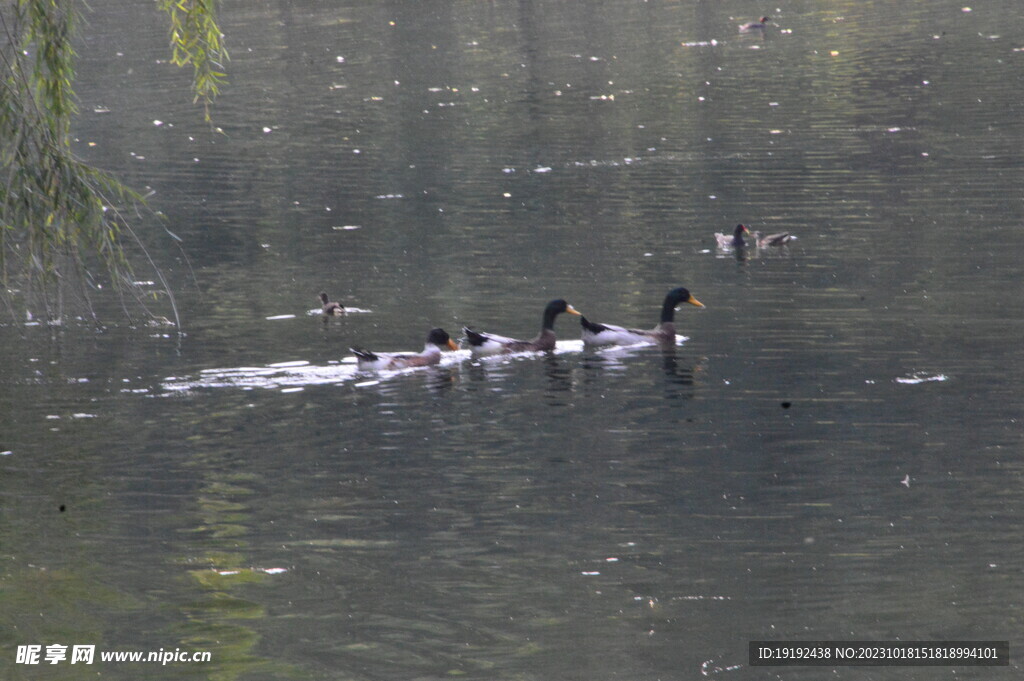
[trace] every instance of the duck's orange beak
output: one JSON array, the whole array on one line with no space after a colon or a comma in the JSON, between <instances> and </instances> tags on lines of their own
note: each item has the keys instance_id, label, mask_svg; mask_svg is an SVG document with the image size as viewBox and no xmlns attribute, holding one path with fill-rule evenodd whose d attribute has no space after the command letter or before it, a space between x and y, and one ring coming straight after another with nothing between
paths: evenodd
<instances>
[{"instance_id":1,"label":"duck's orange beak","mask_svg":"<svg viewBox=\"0 0 1024 681\"><path fill-rule=\"evenodd\" d=\"M582 314L570 305L567 305L566 312L570 314L579 316Z\"/></svg>"},{"instance_id":2,"label":"duck's orange beak","mask_svg":"<svg viewBox=\"0 0 1024 681\"><path fill-rule=\"evenodd\" d=\"M459 349L458 345L452 339L448 339L447 346L450 350L455 351Z\"/></svg>"},{"instance_id":3,"label":"duck's orange beak","mask_svg":"<svg viewBox=\"0 0 1024 681\"><path fill-rule=\"evenodd\" d=\"M691 296L686 302L692 305L703 308L705 305L693 297Z\"/></svg>"}]
</instances>

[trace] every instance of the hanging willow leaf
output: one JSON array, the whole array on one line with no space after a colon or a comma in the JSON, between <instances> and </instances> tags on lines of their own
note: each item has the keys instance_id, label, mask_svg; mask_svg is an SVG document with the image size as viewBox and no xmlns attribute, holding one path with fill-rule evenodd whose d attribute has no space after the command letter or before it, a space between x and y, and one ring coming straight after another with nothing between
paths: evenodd
<instances>
[{"instance_id":1,"label":"hanging willow leaf","mask_svg":"<svg viewBox=\"0 0 1024 681\"><path fill-rule=\"evenodd\" d=\"M158 7L167 13L171 22L170 39L172 53L171 62L180 67L192 64L194 102L203 102L205 121L210 122L209 106L220 92L220 87L227 82L222 63L229 58L223 43L223 35L216 22L216 0L158 0Z\"/></svg>"},{"instance_id":2,"label":"hanging willow leaf","mask_svg":"<svg viewBox=\"0 0 1024 681\"><path fill-rule=\"evenodd\" d=\"M62 316L66 293L75 289L88 305L88 289L101 287L92 269L99 265L120 294L131 293L145 310L126 249L138 250L163 284L176 321L180 322L171 290L125 216L124 208L144 206L144 198L108 174L77 159L70 149L69 130L77 108L73 87L75 54L71 44L78 18L76 0L10 0L0 5L0 285L0 298L14 311L10 291L21 291L26 309L40 300L51 318ZM223 78L211 68L213 58L225 58L210 0L179 0L171 13L172 22L182 22L183 29L176 29L182 46L192 45L191 51L175 44L174 51L186 62L196 65L196 96L204 101L206 112Z\"/></svg>"}]
</instances>

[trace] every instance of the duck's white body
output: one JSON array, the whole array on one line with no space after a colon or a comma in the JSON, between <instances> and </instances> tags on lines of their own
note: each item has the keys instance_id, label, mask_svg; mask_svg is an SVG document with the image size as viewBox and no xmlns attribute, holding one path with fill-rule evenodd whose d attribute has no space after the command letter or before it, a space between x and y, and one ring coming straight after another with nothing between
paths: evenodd
<instances>
[{"instance_id":1,"label":"duck's white body","mask_svg":"<svg viewBox=\"0 0 1024 681\"><path fill-rule=\"evenodd\" d=\"M721 233L716 233L714 234L717 244L717 246L722 249L729 249L734 247L733 240L734 242L734 236Z\"/></svg>"},{"instance_id":2,"label":"duck's white body","mask_svg":"<svg viewBox=\"0 0 1024 681\"><path fill-rule=\"evenodd\" d=\"M581 316L582 338L585 345L634 345L643 343L648 344L674 344L676 339L674 320L675 308L685 302L698 307L705 306L694 298L686 288L678 287L668 292L663 302L659 325L650 330L633 329L615 325L592 322Z\"/></svg>"},{"instance_id":3,"label":"duck's white body","mask_svg":"<svg viewBox=\"0 0 1024 681\"><path fill-rule=\"evenodd\" d=\"M443 349L457 350L457 346L442 329L433 329L430 334L422 352L418 353L376 353L368 350L356 348L350 348L351 352L356 356L358 368L363 371L384 371L435 365L441 361Z\"/></svg>"},{"instance_id":4,"label":"duck's white body","mask_svg":"<svg viewBox=\"0 0 1024 681\"><path fill-rule=\"evenodd\" d=\"M532 341L521 340L490 333L477 332L465 326L463 330L467 337L472 354L478 356L489 356L528 351L540 351L554 348L555 344L554 333L549 343L545 341L544 332Z\"/></svg>"},{"instance_id":5,"label":"duck's white body","mask_svg":"<svg viewBox=\"0 0 1024 681\"><path fill-rule=\"evenodd\" d=\"M784 246L797 237L787 232L782 232L773 234L765 235L758 231L754 231L754 235L758 248L764 248Z\"/></svg>"},{"instance_id":6,"label":"duck's white body","mask_svg":"<svg viewBox=\"0 0 1024 681\"><path fill-rule=\"evenodd\" d=\"M739 224L735 229L732 235L717 233L714 234L718 248L724 250L728 250L745 247L746 243L743 238L743 234L750 234L749 230L745 225Z\"/></svg>"},{"instance_id":7,"label":"duck's white body","mask_svg":"<svg viewBox=\"0 0 1024 681\"><path fill-rule=\"evenodd\" d=\"M556 338L553 327L556 316L564 312L575 315L581 314L561 298L550 302L546 307L543 315L541 332L533 339L528 341L516 339L495 334L479 332L467 327L462 328L471 353L475 356L489 356L525 352L544 352L554 350L556 345Z\"/></svg>"},{"instance_id":8,"label":"duck's white body","mask_svg":"<svg viewBox=\"0 0 1024 681\"><path fill-rule=\"evenodd\" d=\"M417 354L399 353L376 353L364 350L351 349L356 356L358 368L363 371L380 371L393 370L438 364L443 356L439 347L428 344L424 348L422 352Z\"/></svg>"},{"instance_id":9,"label":"duck's white body","mask_svg":"<svg viewBox=\"0 0 1024 681\"><path fill-rule=\"evenodd\" d=\"M591 323L583 326L581 336L585 345L624 345L651 344L674 339L675 335L674 327L666 330L660 323L655 329L649 330L631 329L609 324L602 324Z\"/></svg>"}]
</instances>

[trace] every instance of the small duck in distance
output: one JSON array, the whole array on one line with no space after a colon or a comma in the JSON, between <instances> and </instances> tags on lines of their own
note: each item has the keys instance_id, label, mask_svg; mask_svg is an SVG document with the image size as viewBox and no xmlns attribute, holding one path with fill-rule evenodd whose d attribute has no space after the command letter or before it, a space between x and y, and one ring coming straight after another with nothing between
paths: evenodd
<instances>
[{"instance_id":1,"label":"small duck in distance","mask_svg":"<svg viewBox=\"0 0 1024 681\"><path fill-rule=\"evenodd\" d=\"M770 21L770 17L764 16L760 18L760 20L739 25L739 31L742 33L750 33L760 31L764 31L766 28L766 24Z\"/></svg>"},{"instance_id":2,"label":"small duck in distance","mask_svg":"<svg viewBox=\"0 0 1024 681\"><path fill-rule=\"evenodd\" d=\"M738 224L734 230L732 236L721 233L714 233L718 247L722 249L742 248L747 245L743 237L744 234L750 234L749 228L742 224Z\"/></svg>"},{"instance_id":3,"label":"small duck in distance","mask_svg":"<svg viewBox=\"0 0 1024 681\"><path fill-rule=\"evenodd\" d=\"M319 295L322 305L322 314L326 316L345 315L345 309L343 305L337 302L330 301L326 292L321 291Z\"/></svg>"},{"instance_id":4,"label":"small duck in distance","mask_svg":"<svg viewBox=\"0 0 1024 681\"><path fill-rule=\"evenodd\" d=\"M358 368L363 371L375 371L396 370L408 368L429 366L438 364L441 360L443 350L457 350L458 346L451 339L448 333L441 328L434 328L429 332L423 351L419 353L377 353L361 348L350 348L351 352L356 356Z\"/></svg>"},{"instance_id":5,"label":"small duck in distance","mask_svg":"<svg viewBox=\"0 0 1024 681\"><path fill-rule=\"evenodd\" d=\"M563 299L556 299L548 303L543 313L541 331L533 340L520 340L501 336L494 334L477 332L467 326L463 328L469 348L474 356L484 356L526 352L542 352L554 350L556 346L556 336L553 329L555 318L562 313L577 315L581 314Z\"/></svg>"},{"instance_id":6,"label":"small duck in distance","mask_svg":"<svg viewBox=\"0 0 1024 681\"><path fill-rule=\"evenodd\" d=\"M699 307L705 307L702 303L693 297L684 286L670 290L664 299L659 324L651 330L630 329L614 325L591 322L581 315L582 339L585 345L633 345L643 343L657 343L672 346L676 340L674 321L674 311L679 305L686 303Z\"/></svg>"},{"instance_id":7,"label":"small duck in distance","mask_svg":"<svg viewBox=\"0 0 1024 681\"><path fill-rule=\"evenodd\" d=\"M759 231L755 231L753 234L757 247L761 249L784 246L797 238L788 232L782 232L768 235L764 235Z\"/></svg>"}]
</instances>

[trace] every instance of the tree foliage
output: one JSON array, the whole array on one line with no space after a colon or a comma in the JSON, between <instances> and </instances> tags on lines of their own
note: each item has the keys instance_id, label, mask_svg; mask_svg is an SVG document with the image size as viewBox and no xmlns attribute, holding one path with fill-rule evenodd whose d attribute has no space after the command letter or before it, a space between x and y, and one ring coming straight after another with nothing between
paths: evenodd
<instances>
[{"instance_id":1,"label":"tree foliage","mask_svg":"<svg viewBox=\"0 0 1024 681\"><path fill-rule=\"evenodd\" d=\"M222 39L222 34L216 22L216 0L158 0L158 6L168 14L171 24L171 34L172 63L180 67L193 64L193 91L196 101L203 101L206 121L210 122L209 105L219 92L219 88L225 81L226 75L223 70L222 62L228 58Z\"/></svg>"},{"instance_id":2,"label":"tree foliage","mask_svg":"<svg viewBox=\"0 0 1024 681\"><path fill-rule=\"evenodd\" d=\"M142 304L127 251L138 252L157 273L173 306L173 296L126 217L144 204L143 198L110 175L79 160L72 152L69 131L77 110L74 89L74 37L79 18L77 0L0 0L0 286L0 296L14 312L16 297L27 310L38 305L52 318L63 318L65 294L72 293L85 299L87 310L90 292L102 287L102 276L123 296L129 292ZM173 63L194 65L193 90L209 121L209 107L225 77L218 62L226 57L215 19L214 0L160 0L160 7L170 14Z\"/></svg>"}]
</instances>

